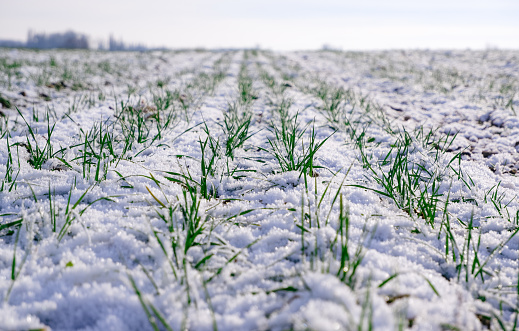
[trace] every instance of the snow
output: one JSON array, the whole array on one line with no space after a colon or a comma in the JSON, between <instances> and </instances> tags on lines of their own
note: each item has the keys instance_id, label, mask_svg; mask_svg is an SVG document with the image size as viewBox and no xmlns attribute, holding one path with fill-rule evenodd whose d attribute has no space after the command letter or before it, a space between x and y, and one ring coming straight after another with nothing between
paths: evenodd
<instances>
[{"instance_id":1,"label":"snow","mask_svg":"<svg viewBox=\"0 0 519 331\"><path fill-rule=\"evenodd\" d=\"M1 108L9 133L1 126L0 175L5 179L0 198L0 330L129 330L166 329L161 320L174 330L278 330L293 329L338 330L372 327L376 330L410 329L414 330L487 329L486 316L496 328L499 320L511 328L518 309L519 235L512 236L518 225L517 173L519 169L517 99L499 101L517 88L519 77L518 51L402 51L357 53L325 52L232 52L200 51L129 53L66 51L29 51L0 49L2 63L20 62L19 68L0 67L0 95L14 103L30 126L41 149L50 138L54 154L37 169L29 163L28 142L34 144L29 130L16 108ZM387 173L386 155L398 156L394 146L403 129L415 138L415 128L434 129L436 137L458 134L451 145L435 159L434 150L416 140L409 149L409 160L440 176L438 207L433 228L415 211L399 209L395 201L373 190L384 191L364 164L349 127L328 123L316 92L321 82L353 92L381 109L365 112L359 104L342 103L342 109L365 128L366 152L376 174ZM238 87L243 64L253 83L250 138L234 152L234 159L219 155L214 176L208 176L208 185L219 194L207 200L199 196L199 215L204 228L192 247L184 249L188 234L182 210L192 201L178 172L200 183L202 176L200 160L212 157L209 145L204 155L200 147L209 133L224 145L224 112L240 97ZM316 154L314 176L305 176L299 171L280 172L276 159L268 151L274 135L269 125L279 120L275 112L283 96L291 100L290 115L298 113L301 127L314 121L317 142L330 137ZM100 149L95 133L110 127L118 140L123 134L117 118L124 104L149 117L157 112L155 100L167 91L179 93L161 119L171 110L176 114L173 124L154 140L134 141L124 155L122 141L113 146L119 159L112 157L106 145L97 176L97 157L85 172L85 134L91 141L93 154ZM361 261L356 270L349 264L341 270L339 216L348 210L348 250L351 258L360 251ZM267 72L279 84L286 84L284 94L276 94L261 76ZM466 271L472 267L476 252L485 272L482 277ZM447 213L458 250L453 260L453 244L444 226ZM460 262L470 232L472 237L466 265ZM144 117L153 138L157 132L155 119ZM224 74L213 90L208 84L221 68ZM236 172L237 178L225 173L235 168L249 172ZM21 219L21 226L2 226ZM13 165L12 180L8 181L9 164ZM462 153L460 161L450 162L457 153ZM64 81L65 88L49 84ZM340 194L345 208L340 210Z\"/></svg>"}]
</instances>

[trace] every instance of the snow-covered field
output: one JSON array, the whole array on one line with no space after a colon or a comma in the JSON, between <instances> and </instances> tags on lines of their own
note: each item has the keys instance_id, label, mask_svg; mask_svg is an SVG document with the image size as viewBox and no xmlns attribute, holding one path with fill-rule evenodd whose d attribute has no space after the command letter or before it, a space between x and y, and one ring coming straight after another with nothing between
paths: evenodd
<instances>
[{"instance_id":1,"label":"snow-covered field","mask_svg":"<svg viewBox=\"0 0 519 331\"><path fill-rule=\"evenodd\" d=\"M4 49L0 51L0 177L0 330L401 330L511 330L518 328L519 224L518 176L519 164L519 51L485 51L300 52L280 53L257 51L216 52L204 51L137 53L115 53L72 51L32 51Z\"/></svg>"}]
</instances>

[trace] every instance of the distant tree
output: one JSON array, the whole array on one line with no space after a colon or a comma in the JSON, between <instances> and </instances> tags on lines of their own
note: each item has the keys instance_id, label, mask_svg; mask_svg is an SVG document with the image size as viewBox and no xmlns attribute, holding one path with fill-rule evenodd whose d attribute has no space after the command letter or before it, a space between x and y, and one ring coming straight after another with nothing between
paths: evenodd
<instances>
[{"instance_id":1,"label":"distant tree","mask_svg":"<svg viewBox=\"0 0 519 331\"><path fill-rule=\"evenodd\" d=\"M128 44L130 45L125 44L122 40L118 41L111 35L110 34L109 41L109 50L112 51L145 51L149 49L145 46L141 44Z\"/></svg>"},{"instance_id":2,"label":"distant tree","mask_svg":"<svg viewBox=\"0 0 519 331\"><path fill-rule=\"evenodd\" d=\"M109 40L109 50L112 51L120 51L125 50L125 46L121 39L121 41L117 41L113 36L114 35L110 35Z\"/></svg>"}]
</instances>

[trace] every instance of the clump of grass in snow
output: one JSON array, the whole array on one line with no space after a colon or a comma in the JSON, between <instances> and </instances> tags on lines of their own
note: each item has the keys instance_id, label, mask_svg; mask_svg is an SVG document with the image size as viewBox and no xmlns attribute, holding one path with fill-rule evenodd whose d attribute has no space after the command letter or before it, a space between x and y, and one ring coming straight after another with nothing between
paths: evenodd
<instances>
[{"instance_id":1,"label":"clump of grass in snow","mask_svg":"<svg viewBox=\"0 0 519 331\"><path fill-rule=\"evenodd\" d=\"M4 73L6 75L2 77L0 77L0 78L7 77L7 81L3 81L4 86L6 86L10 91L12 87L12 80L13 76L21 76L21 75L18 69L22 67L22 62L15 60L13 60L3 57L1 58L0 59L0 71Z\"/></svg>"},{"instance_id":2,"label":"clump of grass in snow","mask_svg":"<svg viewBox=\"0 0 519 331\"><path fill-rule=\"evenodd\" d=\"M0 139L4 138L8 133L9 129L8 128L8 117L4 115L3 117L0 113Z\"/></svg>"},{"instance_id":3,"label":"clump of grass in snow","mask_svg":"<svg viewBox=\"0 0 519 331\"><path fill-rule=\"evenodd\" d=\"M308 81L315 82L305 86L306 81L303 84L303 89L319 98L324 103L320 110L333 128L345 128L353 138L354 133L362 122L365 128L373 123L375 123L387 132L391 134L395 133L392 129L392 125L384 114L381 107L370 98L369 95L365 95L352 89L346 89L329 84L325 81L313 78Z\"/></svg>"},{"instance_id":4,"label":"clump of grass in snow","mask_svg":"<svg viewBox=\"0 0 519 331\"><path fill-rule=\"evenodd\" d=\"M473 294L477 299L482 301L493 300L499 301L501 309L505 305L509 305L511 310L515 312L515 318L511 318L513 326L510 330L515 330L518 324L519 305L517 300L515 306L502 299L504 292L501 284L495 282L491 285L495 291L484 290L480 291L481 286L473 287L477 282L482 284L497 277L496 271L489 266L491 262L505 247L515 235L519 232L519 228L512 230L508 237L495 246L492 250L481 248L481 229L476 237L473 233L477 229L474 225L474 209L465 230L465 238L461 249L458 244L450 222L450 218L447 208L448 201L446 202L444 217L442 224L445 234L445 261L451 260L455 265L456 275L456 280L460 283L464 284L467 289L474 291ZM506 324L498 314L491 312L491 315L502 330L507 330ZM481 256L482 252L489 253L484 260ZM491 317L482 315L483 318L488 319L492 322ZM519 287L516 294L519 301ZM517 283L519 284L519 273Z\"/></svg>"},{"instance_id":5,"label":"clump of grass in snow","mask_svg":"<svg viewBox=\"0 0 519 331\"><path fill-rule=\"evenodd\" d=\"M121 113L118 116L121 126L123 134L128 137L132 140L140 144L147 142L149 138L151 129L150 124L148 120L153 116L155 116L155 110L148 108L144 105L139 107L137 107L126 105L121 105L122 107Z\"/></svg>"},{"instance_id":6,"label":"clump of grass in snow","mask_svg":"<svg viewBox=\"0 0 519 331\"><path fill-rule=\"evenodd\" d=\"M177 203L173 205L169 203L167 205L161 201L148 189L148 191L152 196L162 207L163 212L157 211L158 216L167 224L170 234L169 238L173 252L171 268L176 279L178 274L177 270L183 269L187 272L186 268L188 251L193 247L202 245L203 241L202 236L208 238L207 228L210 217L202 211L200 196L195 187L190 186L189 181L185 181L186 188L183 189L182 194ZM214 254L209 253L194 264L195 269L199 268L205 264ZM161 247L165 255L168 256L167 251L157 231L153 230L154 235Z\"/></svg>"},{"instance_id":7,"label":"clump of grass in snow","mask_svg":"<svg viewBox=\"0 0 519 331\"><path fill-rule=\"evenodd\" d=\"M93 127L86 133L81 129L80 130L81 134L84 138L80 144L74 146L81 146L78 156L70 161L80 161L82 168L82 172L83 178L90 178L92 166L95 170L94 178L96 182L98 182L105 179L110 165L114 162L122 157L127 150L123 150L122 154L118 157L116 153L116 142L112 128L108 125L103 126L102 122L98 123L94 123ZM63 158L61 162L67 162Z\"/></svg>"},{"instance_id":8,"label":"clump of grass in snow","mask_svg":"<svg viewBox=\"0 0 519 331\"><path fill-rule=\"evenodd\" d=\"M373 306L370 279L360 284L358 276L358 272L363 262L366 251L365 245L369 245L371 238L370 234L376 231L368 231L368 223L366 219L361 235L356 243L352 242L351 235L349 210L344 201L341 191L345 180L349 172L349 169L335 193L328 192L332 183L331 180L320 195L317 190L317 179L313 178L315 182L314 192L308 192L308 178L305 174L305 187L302 191L300 217L294 221L301 232L301 256L303 268L309 262L309 270L332 274L352 290L361 306L360 315L357 319L351 316L350 324L355 324L357 329L361 330L365 327L370 330L373 325ZM329 210L322 221L321 217L321 206L327 194L330 194ZM337 199L339 203L338 218L336 222L330 222L330 217ZM327 234L333 223L335 227L335 236L330 238ZM297 288L289 287L283 290L298 291ZM313 195L313 201L310 200Z\"/></svg>"},{"instance_id":9,"label":"clump of grass in snow","mask_svg":"<svg viewBox=\"0 0 519 331\"><path fill-rule=\"evenodd\" d=\"M114 202L114 196L102 197L89 202L81 209L77 208L82 204L88 193L96 184L89 186L72 206L71 201L72 192L75 187L76 183L73 183L70 189L65 210L64 211L63 217L60 217L60 211L52 201L51 189L49 183L49 203L52 228L53 232L57 232L57 224L60 219L64 220L57 237L58 242L61 242L67 233L70 227L74 221L79 219L86 211L90 207L94 204L100 201L105 201Z\"/></svg>"},{"instance_id":10,"label":"clump of grass in snow","mask_svg":"<svg viewBox=\"0 0 519 331\"><path fill-rule=\"evenodd\" d=\"M6 172L0 190L3 192L7 187L6 185L10 183L11 184L8 189L10 193L15 186L16 180L20 172L20 163L18 149L18 145L16 145L17 149L17 153L15 154L19 157L17 159L18 163L17 172L15 176L14 173L15 169L14 166L13 153L11 149L13 145L9 144L10 133L6 131L5 138L6 136L7 153L8 153L6 165Z\"/></svg>"},{"instance_id":11,"label":"clump of grass in snow","mask_svg":"<svg viewBox=\"0 0 519 331\"><path fill-rule=\"evenodd\" d=\"M220 274L225 267L235 260L242 251L232 254L223 265L215 269L206 269L206 266L213 256L221 252L225 255L229 255L227 246L224 240L211 232L218 226L207 212L201 209L202 201L196 186L191 186L192 182L184 178L184 188L181 196L175 204L165 203L160 200L148 189L149 192L162 208L157 211L158 216L167 224L169 232L167 235L152 228L153 233L163 252L168 259L174 276L186 288L186 305L197 304L193 295L197 291L192 288L200 284L195 284L196 280L191 274L199 272L203 270L212 272L212 275L202 282L207 303L212 313L213 323L213 329L217 328L215 316L207 286L212 280ZM153 317L154 314L165 327L169 328L161 314L149 301L144 299L133 280L132 285L153 328L158 327ZM194 260L188 257L189 251L195 247L201 247L204 255ZM173 255L169 257L165 239L169 240ZM254 241L243 249L248 249L258 241ZM226 221L221 219L220 223Z\"/></svg>"},{"instance_id":12,"label":"clump of grass in snow","mask_svg":"<svg viewBox=\"0 0 519 331\"><path fill-rule=\"evenodd\" d=\"M135 293L136 294L149 322L154 331L158 331L160 330L158 322L157 324L157 319L164 328L169 331L173 331L173 330L166 321L164 317L156 307L145 298L139 289L133 277L129 273L128 275L129 281Z\"/></svg>"},{"instance_id":13,"label":"clump of grass in snow","mask_svg":"<svg viewBox=\"0 0 519 331\"><path fill-rule=\"evenodd\" d=\"M357 243L356 248L352 250L353 244L350 240L350 217L348 208L343 200L343 196L341 190L351 167L350 167L335 193L328 192L333 181L330 181L322 193L318 194L317 179L314 177L314 192L309 192L308 178L306 174L304 175L305 183L305 187L303 191L302 189L300 218L295 225L301 230L301 254L306 261L307 256L310 260L310 267L312 270L318 267L319 262L323 264L322 271L329 273L333 273L343 282L349 287L354 290L356 289L356 273L363 260L365 252L363 244L369 243L367 227L368 222L364 222L363 234ZM338 199L339 200L338 217L336 224L335 235L334 239L323 240L322 233L319 236L319 231L325 231L324 229L331 226L330 217ZM329 209L323 220L321 214L321 207L328 193L329 195ZM337 265L332 261L338 261ZM313 195L313 201L310 200ZM325 266L326 262L329 266Z\"/></svg>"},{"instance_id":14,"label":"clump of grass in snow","mask_svg":"<svg viewBox=\"0 0 519 331\"><path fill-rule=\"evenodd\" d=\"M501 184L501 180L497 185L492 186L490 189L485 192L483 200L484 203L490 203L494 206L500 217L505 219L512 223L518 224L519 218L519 210L516 211L515 215L511 216L508 207L517 197L516 195L505 204L504 201L506 197L505 192L498 192Z\"/></svg>"},{"instance_id":15,"label":"clump of grass in snow","mask_svg":"<svg viewBox=\"0 0 519 331\"><path fill-rule=\"evenodd\" d=\"M28 129L29 134L26 138L27 143L24 145L30 155L29 162L35 169L41 169L42 165L49 159L53 157L58 153L63 151L63 149L53 153L53 147L51 143L51 139L56 123L54 123L51 128L49 114L47 111L47 136L46 141L43 147L38 144L38 140L34 131L32 127L26 120L22 113L18 109L18 112L26 124Z\"/></svg>"},{"instance_id":16,"label":"clump of grass in snow","mask_svg":"<svg viewBox=\"0 0 519 331\"><path fill-rule=\"evenodd\" d=\"M247 77L245 78L241 78L239 82L239 84L240 102L245 105L247 105L257 98L258 97L253 94L253 89L252 85L253 85L252 79L251 79Z\"/></svg>"},{"instance_id":17,"label":"clump of grass in snow","mask_svg":"<svg viewBox=\"0 0 519 331\"><path fill-rule=\"evenodd\" d=\"M117 122L110 126L111 134L114 144L122 144L122 151L120 154L119 159L134 147L134 143L141 145L142 149L134 154L133 157L138 155L151 146L158 140L162 139L163 135L170 130L178 121L178 117L175 109L167 109L172 107L170 102L173 96L167 92L165 96L159 95L154 95L156 107L148 104L143 100L133 106L129 105L129 102L120 102L120 107L116 106L116 114Z\"/></svg>"},{"instance_id":18,"label":"clump of grass in snow","mask_svg":"<svg viewBox=\"0 0 519 331\"><path fill-rule=\"evenodd\" d=\"M358 140L357 144L361 153L361 157L364 167L370 171L372 177L384 190L379 190L362 185L352 184L351 186L367 189L392 199L398 207L410 215L415 214L422 218L430 225L434 227L436 214L442 194L439 193L440 185L447 170L454 170L452 164L461 157L460 152L452 157L442 171L427 165L427 159L416 159L411 156L417 154L413 145L414 141L410 134L404 131L390 149L386 156L381 160L374 162L367 156L364 145ZM461 169L456 174L462 178ZM435 164L439 159L438 153L436 154Z\"/></svg>"},{"instance_id":19,"label":"clump of grass in snow","mask_svg":"<svg viewBox=\"0 0 519 331\"><path fill-rule=\"evenodd\" d=\"M268 72L261 68L260 63L257 63L258 69L260 72L260 76L263 82L272 92L276 97L282 97L287 88L291 86L290 84L286 83L277 83L274 77L268 73Z\"/></svg>"},{"instance_id":20,"label":"clump of grass in snow","mask_svg":"<svg viewBox=\"0 0 519 331\"><path fill-rule=\"evenodd\" d=\"M167 110L171 107L173 106L174 94L170 91L159 91L158 93L154 94L153 95L153 101L158 111L159 110Z\"/></svg>"},{"instance_id":21,"label":"clump of grass in snow","mask_svg":"<svg viewBox=\"0 0 519 331\"><path fill-rule=\"evenodd\" d=\"M494 277L491 271L484 269L487 265L505 246L519 231L519 227L509 229L510 235L504 240L497 245L495 247L484 261L477 257L480 251L481 239L481 229L476 240L473 232L478 229L474 224L474 208L472 211L469 221L466 223L459 219L458 222L465 227L466 237L462 248L460 249L453 231L448 210L450 191L445 203L443 218L439 234L445 231L445 259L449 261L449 255L456 265L457 275L457 280L460 281L463 274L464 278L466 284L475 280L479 277L483 284L486 276ZM502 211L501 206L493 204L500 213ZM511 222L510 217L507 221ZM492 191L493 187L488 191ZM500 216L506 219L503 215ZM495 192L497 193L497 187Z\"/></svg>"},{"instance_id":22,"label":"clump of grass in snow","mask_svg":"<svg viewBox=\"0 0 519 331\"><path fill-rule=\"evenodd\" d=\"M0 94L0 105L4 108L11 108L12 104L11 104L10 100L4 97Z\"/></svg>"},{"instance_id":23,"label":"clump of grass in snow","mask_svg":"<svg viewBox=\"0 0 519 331\"><path fill-rule=\"evenodd\" d=\"M198 142L199 144L201 153L200 168L201 175L199 180L195 180L188 169L185 173L171 172L165 171L166 174L176 176L174 177L165 176L165 178L173 182L175 182L190 190L194 190L200 194L203 198L208 199L215 198L219 195L217 189L210 181L210 179L215 177L217 163L220 158L219 152L220 146L219 140L212 137L206 124L205 129L207 135L205 140L203 142L200 138Z\"/></svg>"},{"instance_id":24,"label":"clump of grass in snow","mask_svg":"<svg viewBox=\"0 0 519 331\"><path fill-rule=\"evenodd\" d=\"M310 123L302 127L298 120L298 114L282 119L280 127L274 124L271 127L275 137L267 139L271 149L263 149L272 155L277 161L281 172L294 171L298 171L302 174L306 174L315 175L314 169L322 167L314 165L314 159L317 152L331 136L329 136L319 142L316 139L315 125L313 125L309 135L309 140L305 141L304 137L308 130Z\"/></svg>"},{"instance_id":25,"label":"clump of grass in snow","mask_svg":"<svg viewBox=\"0 0 519 331\"><path fill-rule=\"evenodd\" d=\"M341 193L339 204L339 215L338 226L334 240L331 245L331 248L339 258L339 266L336 275L339 279L353 289L355 289L356 279L356 272L363 260L365 254L363 245L368 235L366 229L367 221L365 224L363 230L363 235L357 244L357 248L353 251L351 250L350 235L350 228L349 210L344 205L343 200L343 196Z\"/></svg>"},{"instance_id":26,"label":"clump of grass in snow","mask_svg":"<svg viewBox=\"0 0 519 331\"><path fill-rule=\"evenodd\" d=\"M204 198L209 199L212 197L217 197L218 193L216 187L208 182L208 177L214 177L216 173L216 164L219 157L218 153L219 149L219 141L210 136L207 126L206 127L207 137L203 143L200 139L199 142L201 153L201 165L200 192ZM211 151L210 158L205 158L208 154L208 147Z\"/></svg>"},{"instance_id":27,"label":"clump of grass in snow","mask_svg":"<svg viewBox=\"0 0 519 331\"><path fill-rule=\"evenodd\" d=\"M248 58L248 53L244 51L244 59L242 63L238 77L238 84L239 96L238 100L241 105L246 106L250 106L255 99L259 98L255 94L253 88L253 80L248 75L247 70L247 66L246 62Z\"/></svg>"},{"instance_id":28,"label":"clump of grass in snow","mask_svg":"<svg viewBox=\"0 0 519 331\"><path fill-rule=\"evenodd\" d=\"M224 113L224 130L226 135L225 146L225 155L234 160L234 151L238 148L242 147L247 140L253 135L249 133L249 128L251 124L252 113L246 111L240 112L239 107L236 103L228 105L228 111Z\"/></svg>"},{"instance_id":29,"label":"clump of grass in snow","mask_svg":"<svg viewBox=\"0 0 519 331\"><path fill-rule=\"evenodd\" d=\"M83 107L86 103L86 96L80 95L79 96L75 95L74 96L71 101L67 111L64 115L64 117L68 116L68 118L71 114L80 112L83 108Z\"/></svg>"},{"instance_id":30,"label":"clump of grass in snow","mask_svg":"<svg viewBox=\"0 0 519 331\"><path fill-rule=\"evenodd\" d=\"M11 293L16 281L21 273L26 261L29 254L32 248L32 242L30 242L29 247L25 248L25 253L22 259L21 264L20 262L17 270L17 264L16 253L21 229L21 225L17 231L17 232L14 244L13 257L11 267L11 283L5 295L4 300L5 303L8 303ZM32 227L33 223L31 222L29 225L29 232L32 232ZM20 222L23 222L23 218Z\"/></svg>"},{"instance_id":31,"label":"clump of grass in snow","mask_svg":"<svg viewBox=\"0 0 519 331\"><path fill-rule=\"evenodd\" d=\"M341 88L336 88L329 85L322 81L315 93L317 97L321 99L323 103L322 112L326 119L331 123L336 125L340 123L343 117L344 109L340 107L345 98L347 92Z\"/></svg>"}]
</instances>

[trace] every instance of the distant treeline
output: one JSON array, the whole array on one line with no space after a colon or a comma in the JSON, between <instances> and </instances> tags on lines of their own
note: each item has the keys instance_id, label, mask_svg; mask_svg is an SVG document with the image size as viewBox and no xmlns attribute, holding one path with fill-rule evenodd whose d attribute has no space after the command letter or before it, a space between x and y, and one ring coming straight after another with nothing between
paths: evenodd
<instances>
[{"instance_id":1,"label":"distant treeline","mask_svg":"<svg viewBox=\"0 0 519 331\"><path fill-rule=\"evenodd\" d=\"M108 50L113 51L144 51L149 49L145 46L140 44L131 44L129 45L124 43L122 40L118 41L112 36L109 36ZM100 45L99 49L104 49L102 45Z\"/></svg>"},{"instance_id":2,"label":"distant treeline","mask_svg":"<svg viewBox=\"0 0 519 331\"><path fill-rule=\"evenodd\" d=\"M68 31L64 33L54 33L50 34L42 33L34 33L31 31L29 31L27 41L25 46L29 48L46 49L58 48L73 49L88 49L90 45L89 44L88 36L81 34L72 31Z\"/></svg>"},{"instance_id":3,"label":"distant treeline","mask_svg":"<svg viewBox=\"0 0 519 331\"><path fill-rule=\"evenodd\" d=\"M102 42L95 45L92 44L91 40L87 35L71 31L67 31L63 33L53 33L49 34L45 33L35 33L29 30L27 40L26 42L7 40L0 40L0 47L24 48L43 49L96 49L114 51L144 51L149 49L145 46L140 44L126 44L121 40L117 40L112 36L110 36L107 44Z\"/></svg>"}]
</instances>

